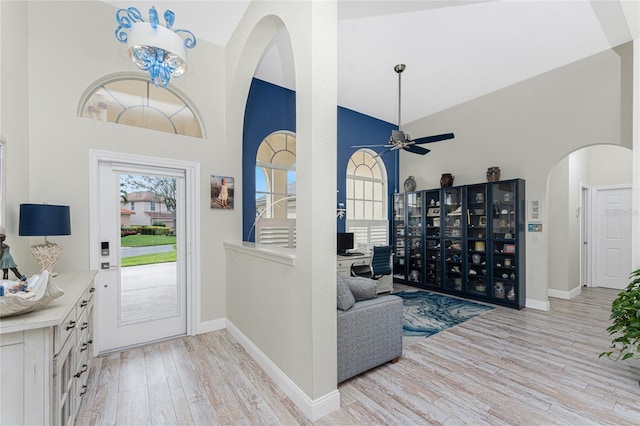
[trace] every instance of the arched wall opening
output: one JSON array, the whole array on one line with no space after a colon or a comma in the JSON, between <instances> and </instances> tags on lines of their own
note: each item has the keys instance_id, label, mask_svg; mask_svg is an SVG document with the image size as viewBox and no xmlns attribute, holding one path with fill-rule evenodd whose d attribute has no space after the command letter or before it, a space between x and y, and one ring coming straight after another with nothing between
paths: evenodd
<instances>
[{"instance_id":1,"label":"arched wall opening","mask_svg":"<svg viewBox=\"0 0 640 426\"><path fill-rule=\"evenodd\" d=\"M593 192L600 188L623 187L632 185L633 168L633 158L631 149L617 145L599 144L578 149L566 155L549 171L547 182L547 210L548 218L543 220L548 228L544 234L548 236L547 246L548 278L548 296L569 299L579 295L583 285L598 285L592 273L595 266L595 253L592 253L595 222L594 215ZM624 277L631 271L619 271Z\"/></svg>"}]
</instances>

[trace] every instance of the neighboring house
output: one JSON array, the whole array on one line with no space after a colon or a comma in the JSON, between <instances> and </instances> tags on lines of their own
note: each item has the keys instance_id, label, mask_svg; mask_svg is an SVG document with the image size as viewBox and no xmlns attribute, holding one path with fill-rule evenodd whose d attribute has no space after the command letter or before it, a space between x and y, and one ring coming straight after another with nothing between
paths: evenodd
<instances>
[{"instance_id":1,"label":"neighboring house","mask_svg":"<svg viewBox=\"0 0 640 426\"><path fill-rule=\"evenodd\" d=\"M149 191L141 191L128 194L126 205L131 212L129 226L149 226L156 222L162 222L168 227L173 227L175 216L173 213L169 212L164 202ZM124 221L120 223L124 226Z\"/></svg>"},{"instance_id":2,"label":"neighboring house","mask_svg":"<svg viewBox=\"0 0 640 426\"><path fill-rule=\"evenodd\" d=\"M130 227L131 225L131 215L135 214L136 213L131 210L126 209L121 207L120 212L120 219L121 227Z\"/></svg>"}]
</instances>

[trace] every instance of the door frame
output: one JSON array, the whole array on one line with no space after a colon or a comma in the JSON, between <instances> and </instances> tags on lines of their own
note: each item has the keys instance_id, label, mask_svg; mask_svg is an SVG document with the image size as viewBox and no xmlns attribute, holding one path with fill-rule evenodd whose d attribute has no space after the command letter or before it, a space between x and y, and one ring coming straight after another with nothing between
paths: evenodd
<instances>
[{"instance_id":1,"label":"door frame","mask_svg":"<svg viewBox=\"0 0 640 426\"><path fill-rule=\"evenodd\" d=\"M590 185L580 182L580 233L580 286L592 287L592 267L593 263L592 244L592 240L593 228L596 224L592 222L592 190Z\"/></svg>"},{"instance_id":2,"label":"door frame","mask_svg":"<svg viewBox=\"0 0 640 426\"><path fill-rule=\"evenodd\" d=\"M90 269L98 271L100 267L99 219L99 163L106 162L125 164L133 166L142 166L179 169L184 171L185 177L185 198L186 212L185 216L186 254L185 267L186 271L186 299L187 335L196 335L198 328L201 309L199 301L201 292L200 262L201 257L200 246L200 167L199 163L173 159L99 150L90 150L89 197L89 239ZM100 328L98 324L94 329L94 356L100 355ZM101 286L99 273L95 279L95 286ZM95 318L100 318L99 312L95 314ZM98 303L95 309L99 309Z\"/></svg>"},{"instance_id":3,"label":"door frame","mask_svg":"<svg viewBox=\"0 0 640 426\"><path fill-rule=\"evenodd\" d=\"M595 232L597 225L598 215L593 213L598 212L598 192L604 190L630 189L633 203L633 188L631 184L617 184L615 185L607 185L591 187L589 191L590 201L589 209L590 207L589 233L591 237L591 247L589 251L590 257L589 264L590 262L589 273L591 279L589 285L591 287L595 286L593 281L597 274L596 267L596 259L598 251L598 242L595 236ZM633 246L633 240L632 242L632 248ZM633 258L632 260L632 266L633 264Z\"/></svg>"}]
</instances>

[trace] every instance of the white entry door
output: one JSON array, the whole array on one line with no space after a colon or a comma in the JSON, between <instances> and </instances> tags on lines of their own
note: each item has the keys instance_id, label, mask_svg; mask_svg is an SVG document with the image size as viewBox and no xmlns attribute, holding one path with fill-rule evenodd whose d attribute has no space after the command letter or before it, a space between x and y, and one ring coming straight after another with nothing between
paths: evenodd
<instances>
[{"instance_id":1,"label":"white entry door","mask_svg":"<svg viewBox=\"0 0 640 426\"><path fill-rule=\"evenodd\" d=\"M185 334L187 330L186 278L185 267L185 184L184 171L102 161L98 166L99 193L98 200L100 255L99 286L97 299L97 323L100 339L100 353ZM150 183L169 186L173 193L164 199L156 194L166 192L143 189Z\"/></svg>"},{"instance_id":2,"label":"white entry door","mask_svg":"<svg viewBox=\"0 0 640 426\"><path fill-rule=\"evenodd\" d=\"M628 283L628 277L631 272L631 207L631 188L615 188L613 189L596 189L594 214L595 226L595 279L593 285L598 286L619 289L625 288Z\"/></svg>"}]
</instances>

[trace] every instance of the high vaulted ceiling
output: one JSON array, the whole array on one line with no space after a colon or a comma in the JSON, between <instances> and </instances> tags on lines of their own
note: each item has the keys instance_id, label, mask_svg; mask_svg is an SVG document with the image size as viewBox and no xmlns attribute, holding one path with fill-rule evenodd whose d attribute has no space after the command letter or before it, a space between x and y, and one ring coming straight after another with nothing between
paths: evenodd
<instances>
[{"instance_id":1,"label":"high vaulted ceiling","mask_svg":"<svg viewBox=\"0 0 640 426\"><path fill-rule=\"evenodd\" d=\"M402 125L638 38L640 22L640 0L498 0L430 0L394 1L338 0L338 105L393 123L398 123L397 103L398 95L397 76L392 67L402 62L408 66L402 77ZM200 39L224 47L250 2L243 1L135 1L108 1L119 7L135 6L144 11L154 4L160 13L169 8L176 13L176 27L190 29ZM282 30L265 53L255 73L257 78L295 90L293 60L287 33Z\"/></svg>"}]
</instances>

